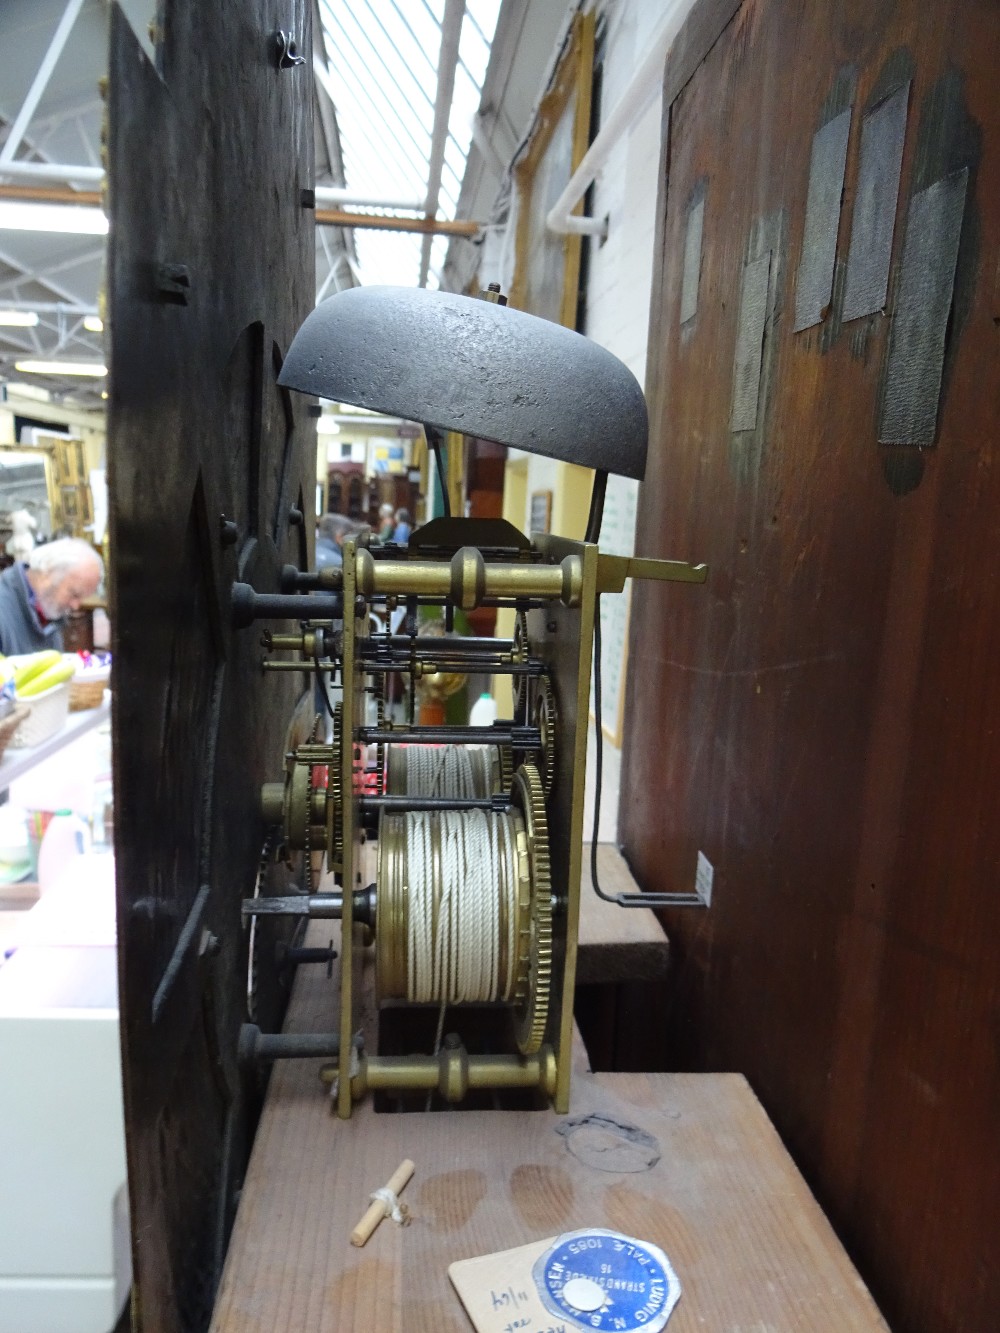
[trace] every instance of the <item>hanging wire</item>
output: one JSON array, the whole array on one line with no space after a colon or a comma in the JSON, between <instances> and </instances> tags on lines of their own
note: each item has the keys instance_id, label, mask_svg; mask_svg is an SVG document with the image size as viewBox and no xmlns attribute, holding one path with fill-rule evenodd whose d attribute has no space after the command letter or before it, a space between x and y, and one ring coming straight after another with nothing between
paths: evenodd
<instances>
[{"instance_id":1,"label":"hanging wire","mask_svg":"<svg viewBox=\"0 0 1000 1333\"><path fill-rule=\"evenodd\" d=\"M593 890L604 901L625 908L641 907L648 908L683 906L707 907L707 903L698 893L676 892L650 893L646 892L607 894L600 887L598 873L598 850L603 761L602 707L601 700L601 636L600 595L595 603L594 644L595 759L594 813L590 863Z\"/></svg>"},{"instance_id":2,"label":"hanging wire","mask_svg":"<svg viewBox=\"0 0 1000 1333\"><path fill-rule=\"evenodd\" d=\"M327 687L320 664L318 647L313 658L315 677L317 690L321 697L326 710L332 720L334 717L334 710L330 701Z\"/></svg>"}]
</instances>

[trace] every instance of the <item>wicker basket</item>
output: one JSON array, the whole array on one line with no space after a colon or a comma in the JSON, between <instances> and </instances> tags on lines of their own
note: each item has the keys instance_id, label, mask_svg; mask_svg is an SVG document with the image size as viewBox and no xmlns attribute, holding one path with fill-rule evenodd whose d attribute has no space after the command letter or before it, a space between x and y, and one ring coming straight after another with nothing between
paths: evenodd
<instances>
[{"instance_id":1,"label":"wicker basket","mask_svg":"<svg viewBox=\"0 0 1000 1333\"><path fill-rule=\"evenodd\" d=\"M25 705L18 705L9 715L0 720L0 759L18 728L20 724L28 718L31 709Z\"/></svg>"},{"instance_id":2,"label":"wicker basket","mask_svg":"<svg viewBox=\"0 0 1000 1333\"><path fill-rule=\"evenodd\" d=\"M98 707L103 699L104 692L108 687L110 679L110 666L99 671L87 672L84 676L78 675L70 680L70 711L83 711Z\"/></svg>"},{"instance_id":3,"label":"wicker basket","mask_svg":"<svg viewBox=\"0 0 1000 1333\"><path fill-rule=\"evenodd\" d=\"M60 730L65 723L69 712L70 681L66 681L30 698L28 716L22 720L8 743L11 748L27 748L40 744Z\"/></svg>"}]
</instances>

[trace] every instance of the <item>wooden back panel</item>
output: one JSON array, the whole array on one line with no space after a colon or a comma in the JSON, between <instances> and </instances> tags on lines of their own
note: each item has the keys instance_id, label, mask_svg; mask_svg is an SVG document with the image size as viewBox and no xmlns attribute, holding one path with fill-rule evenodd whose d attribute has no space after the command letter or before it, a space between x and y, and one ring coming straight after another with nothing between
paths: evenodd
<instances>
[{"instance_id":1,"label":"wooden back panel","mask_svg":"<svg viewBox=\"0 0 1000 1333\"><path fill-rule=\"evenodd\" d=\"M673 1068L744 1071L830 1214L893 1327L937 1333L993 1329L1000 1304L997 1023L1000 827L993 808L1000 779L1000 617L993 550L1000 512L1000 470L996 466L1000 224L1000 25L991 6L910 1L795 5L777 0L702 0L667 67L658 253L650 332L651 446L635 545L642 554L707 560L712 570L704 591L639 582L633 594L621 809L623 847L638 881L649 890L692 889L699 849L715 866L713 908L668 915L674 972L663 1049ZM863 181L865 119L903 86L908 89L886 313L844 319L851 240L873 195ZM814 322L794 331L825 255L833 285ZM842 193L824 129L850 108ZM943 350L940 401L926 366L926 338ZM939 196L959 180L963 197L955 231ZM767 255L754 323L752 266ZM955 276L943 304L935 286L950 261ZM824 248L823 208L832 209L833 253ZM689 225L702 202L700 257ZM812 163L818 203L806 228ZM903 432L890 409L902 392ZM921 270L927 226L937 229ZM747 391L758 397L748 426Z\"/></svg>"},{"instance_id":2,"label":"wooden back panel","mask_svg":"<svg viewBox=\"0 0 1000 1333\"><path fill-rule=\"evenodd\" d=\"M313 220L299 196L312 177L310 10L305 0L291 0L280 12L307 63L279 70L274 37L278 17L269 0L222 6L175 0L166 7L154 70L117 7L113 9L108 107L111 236L107 285L111 359L109 415L117 853L121 1018L138 1328L168 1332L206 1327L252 1134L257 1089L247 1088L236 1065L236 1033L246 1016L247 948L239 901L252 892L264 833L257 802L260 782L278 775L300 679L261 673L259 631L230 629L229 590L235 578L277 592L281 563L307 561L312 525L294 520L314 510L315 446L303 403L275 387L283 353L314 300Z\"/></svg>"}]
</instances>

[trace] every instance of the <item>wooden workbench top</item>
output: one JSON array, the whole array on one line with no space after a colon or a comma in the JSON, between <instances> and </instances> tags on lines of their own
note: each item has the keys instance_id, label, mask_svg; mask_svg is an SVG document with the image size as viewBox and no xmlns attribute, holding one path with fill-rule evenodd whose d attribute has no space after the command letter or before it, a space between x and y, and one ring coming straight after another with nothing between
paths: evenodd
<instances>
[{"instance_id":1,"label":"wooden workbench top","mask_svg":"<svg viewBox=\"0 0 1000 1333\"><path fill-rule=\"evenodd\" d=\"M570 1116L544 1112L464 1112L376 1115L366 1102L349 1122L337 1121L317 1077L319 1061L282 1062L275 1068L242 1196L212 1325L214 1333L467 1333L471 1326L446 1274L449 1263L586 1226L609 1227L654 1242L665 1250L680 1279L683 1294L666 1333L767 1329L769 1333L844 1333L885 1328L865 1289L745 1080L738 1075L576 1074ZM407 1156L417 1165L405 1195L414 1219L405 1230L384 1221L364 1250L352 1248L348 1238L369 1197ZM286 1030L328 1030L333 1024L336 992L320 968L301 968Z\"/></svg>"}]
</instances>

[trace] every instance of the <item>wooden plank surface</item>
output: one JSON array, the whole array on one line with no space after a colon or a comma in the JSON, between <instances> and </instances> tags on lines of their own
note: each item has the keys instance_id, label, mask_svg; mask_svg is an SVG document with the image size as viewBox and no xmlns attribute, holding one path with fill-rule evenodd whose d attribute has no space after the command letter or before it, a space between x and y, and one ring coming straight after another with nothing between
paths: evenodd
<instances>
[{"instance_id":1,"label":"wooden plank surface","mask_svg":"<svg viewBox=\"0 0 1000 1333\"><path fill-rule=\"evenodd\" d=\"M593 891L590 864L590 843L584 845L578 942L577 984L654 980L662 978L667 974L669 954L667 938L655 914L647 908L622 908L600 900ZM614 844L598 844L598 876L602 891L607 894L636 893L639 889L624 858Z\"/></svg>"},{"instance_id":2,"label":"wooden plank surface","mask_svg":"<svg viewBox=\"0 0 1000 1333\"><path fill-rule=\"evenodd\" d=\"M606 1226L653 1241L667 1251L684 1289L669 1333L740 1328L785 1333L884 1329L876 1309L745 1080L739 1075L588 1075L575 1066L572 1114L501 1112L377 1115L365 1104L348 1123L335 1120L317 1076L319 1061L295 1061L276 1066L242 1196L212 1326L215 1333L290 1333L306 1328L322 1333L468 1333L469 1322L446 1275L449 1263L589 1225ZM405 1230L385 1221L364 1249L353 1249L348 1239L369 1198L406 1156L415 1160L417 1172L404 1193L414 1221ZM288 1030L333 1028L335 986L316 968L299 970Z\"/></svg>"}]
</instances>

